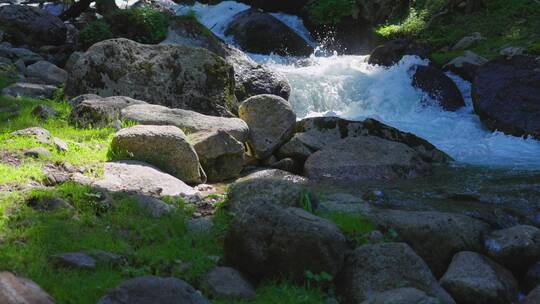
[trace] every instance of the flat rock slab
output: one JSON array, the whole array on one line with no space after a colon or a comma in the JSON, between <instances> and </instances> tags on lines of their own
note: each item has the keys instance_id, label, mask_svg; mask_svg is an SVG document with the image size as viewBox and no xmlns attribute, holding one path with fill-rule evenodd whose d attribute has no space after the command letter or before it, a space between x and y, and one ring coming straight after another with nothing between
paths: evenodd
<instances>
[{"instance_id":1,"label":"flat rock slab","mask_svg":"<svg viewBox=\"0 0 540 304\"><path fill-rule=\"evenodd\" d=\"M54 304L53 298L49 295L34 282L25 278L16 276L12 273L8 272L0 272L0 303L5 304Z\"/></svg>"},{"instance_id":2,"label":"flat rock slab","mask_svg":"<svg viewBox=\"0 0 540 304\"><path fill-rule=\"evenodd\" d=\"M52 260L54 264L61 267L74 268L93 270L96 268L96 261L90 256L85 253L79 252L70 252L68 253L64 253L53 256Z\"/></svg>"},{"instance_id":3,"label":"flat rock slab","mask_svg":"<svg viewBox=\"0 0 540 304\"><path fill-rule=\"evenodd\" d=\"M38 84L30 83L18 82L7 87L2 90L2 94L17 97L45 98L51 98L58 87L52 85Z\"/></svg>"},{"instance_id":4,"label":"flat rock slab","mask_svg":"<svg viewBox=\"0 0 540 304\"><path fill-rule=\"evenodd\" d=\"M210 296L220 299L238 300L245 299L249 300L255 298L256 294L255 289L242 273L230 267L216 267L207 274L203 283Z\"/></svg>"},{"instance_id":5,"label":"flat rock slab","mask_svg":"<svg viewBox=\"0 0 540 304\"><path fill-rule=\"evenodd\" d=\"M93 186L114 192L132 192L146 194L165 196L180 196L190 200L200 198L199 192L173 176L162 172L156 168L143 162L129 161L120 161L118 162L109 162L104 164L104 179L94 182Z\"/></svg>"}]
</instances>

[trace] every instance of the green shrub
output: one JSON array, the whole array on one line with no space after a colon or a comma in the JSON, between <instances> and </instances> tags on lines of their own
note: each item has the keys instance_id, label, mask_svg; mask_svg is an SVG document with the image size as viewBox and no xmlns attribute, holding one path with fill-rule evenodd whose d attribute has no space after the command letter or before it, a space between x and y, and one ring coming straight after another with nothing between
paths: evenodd
<instances>
[{"instance_id":1,"label":"green shrub","mask_svg":"<svg viewBox=\"0 0 540 304\"><path fill-rule=\"evenodd\" d=\"M376 29L376 33L381 36L388 39L403 38L403 37L412 38L417 38L422 32L425 29L427 16L428 15L427 10L422 10L418 11L413 8L411 8L408 15L404 21L400 24L395 24L383 25Z\"/></svg>"},{"instance_id":2,"label":"green shrub","mask_svg":"<svg viewBox=\"0 0 540 304\"><path fill-rule=\"evenodd\" d=\"M153 8L146 7L137 8L124 10L117 10L104 17L105 21L109 24L111 29L115 36L127 38L141 43L150 44L155 44L160 42L166 38L169 22L168 16Z\"/></svg>"},{"instance_id":3,"label":"green shrub","mask_svg":"<svg viewBox=\"0 0 540 304\"><path fill-rule=\"evenodd\" d=\"M97 20L90 23L80 31L78 38L78 43L82 49L86 49L92 45L98 42L109 39L113 38L113 35L108 24L101 20Z\"/></svg>"},{"instance_id":4,"label":"green shrub","mask_svg":"<svg viewBox=\"0 0 540 304\"><path fill-rule=\"evenodd\" d=\"M354 0L316 0L311 6L309 10L309 14L314 23L321 25L336 25L340 23L344 17L355 16L357 8Z\"/></svg>"}]
</instances>

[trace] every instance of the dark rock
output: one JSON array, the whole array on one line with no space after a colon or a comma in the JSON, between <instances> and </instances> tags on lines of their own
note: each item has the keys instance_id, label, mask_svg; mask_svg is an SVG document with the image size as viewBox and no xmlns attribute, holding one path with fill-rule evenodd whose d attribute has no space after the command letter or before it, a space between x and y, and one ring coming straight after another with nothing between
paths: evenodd
<instances>
[{"instance_id":1,"label":"dark rock","mask_svg":"<svg viewBox=\"0 0 540 304\"><path fill-rule=\"evenodd\" d=\"M82 127L103 127L112 125L117 120L120 118L121 110L132 105L146 104L146 102L123 96L115 96L104 98L85 95L81 95L81 101L72 102L73 108L70 117L70 121L75 124Z\"/></svg>"},{"instance_id":2,"label":"dark rock","mask_svg":"<svg viewBox=\"0 0 540 304\"><path fill-rule=\"evenodd\" d=\"M0 303L5 304L54 304L55 302L51 296L34 282L26 278L16 276L10 272L3 271L5 272L0 272Z\"/></svg>"},{"instance_id":3,"label":"dark rock","mask_svg":"<svg viewBox=\"0 0 540 304\"><path fill-rule=\"evenodd\" d=\"M24 151L24 155L29 157L38 158L48 158L52 156L52 154L47 148L41 147L38 147L34 148L28 149Z\"/></svg>"},{"instance_id":4,"label":"dark rock","mask_svg":"<svg viewBox=\"0 0 540 304\"><path fill-rule=\"evenodd\" d=\"M534 290L530 292L527 296L520 304L535 304L540 303L540 286L539 286L534 289Z\"/></svg>"},{"instance_id":5,"label":"dark rock","mask_svg":"<svg viewBox=\"0 0 540 304\"><path fill-rule=\"evenodd\" d=\"M219 299L236 300L253 300L256 295L255 289L246 277L235 269L228 267L216 267L207 274L203 283L204 288L210 297Z\"/></svg>"},{"instance_id":6,"label":"dark rock","mask_svg":"<svg viewBox=\"0 0 540 304\"><path fill-rule=\"evenodd\" d=\"M379 293L372 296L369 299L362 302L359 304L436 304L441 303L437 299L429 296L424 292L415 288L399 288Z\"/></svg>"},{"instance_id":7,"label":"dark rock","mask_svg":"<svg viewBox=\"0 0 540 304\"><path fill-rule=\"evenodd\" d=\"M187 228L189 232L197 234L200 233L206 233L210 232L213 226L213 223L211 218L207 217L200 217L202 218L197 218L191 219L187 221Z\"/></svg>"},{"instance_id":8,"label":"dark rock","mask_svg":"<svg viewBox=\"0 0 540 304\"><path fill-rule=\"evenodd\" d=\"M489 257L500 263L510 270L519 277L525 273L529 267L540 259L540 229L533 226L523 225L519 225L510 228L494 231L485 237L485 249Z\"/></svg>"},{"instance_id":9,"label":"dark rock","mask_svg":"<svg viewBox=\"0 0 540 304\"><path fill-rule=\"evenodd\" d=\"M26 76L31 79L36 79L40 83L59 86L65 84L68 78L68 73L64 70L51 63L47 61L42 60L32 64L26 67L25 72Z\"/></svg>"},{"instance_id":10,"label":"dark rock","mask_svg":"<svg viewBox=\"0 0 540 304\"><path fill-rule=\"evenodd\" d=\"M307 158L304 168L305 175L310 179L317 180L345 180L349 181L376 180L391 180L401 178L411 178L425 176L431 174L431 165L423 161L418 153L404 144L379 138L374 136L361 136L348 138L338 141L333 145L316 152Z\"/></svg>"},{"instance_id":11,"label":"dark rock","mask_svg":"<svg viewBox=\"0 0 540 304\"><path fill-rule=\"evenodd\" d=\"M540 261L534 264L530 267L526 273L523 283L523 288L525 292L529 292L533 289L538 286L540 286Z\"/></svg>"},{"instance_id":12,"label":"dark rock","mask_svg":"<svg viewBox=\"0 0 540 304\"><path fill-rule=\"evenodd\" d=\"M58 87L51 85L37 84L31 83L17 82L7 87L2 90L2 94L17 97L43 98L52 98Z\"/></svg>"},{"instance_id":13,"label":"dark rock","mask_svg":"<svg viewBox=\"0 0 540 304\"><path fill-rule=\"evenodd\" d=\"M32 110L32 114L36 116L42 120L45 120L53 117L57 115L58 113L56 110L49 106L41 104L39 104Z\"/></svg>"},{"instance_id":14,"label":"dark rock","mask_svg":"<svg viewBox=\"0 0 540 304\"><path fill-rule=\"evenodd\" d=\"M3 45L0 45L0 56L8 58L15 62L20 61L25 65L29 65L37 62L43 60L43 57L25 48L14 48ZM18 67L22 68L19 62ZM20 69L21 72L26 69Z\"/></svg>"},{"instance_id":15,"label":"dark rock","mask_svg":"<svg viewBox=\"0 0 540 304\"><path fill-rule=\"evenodd\" d=\"M408 243L415 251L428 265L436 277L442 276L446 270L453 256L460 251L482 251L483 247L483 236L489 232L489 226L481 221L463 215L429 211L411 211L389 210L381 210L370 217L376 224L393 229L397 232L399 240Z\"/></svg>"},{"instance_id":16,"label":"dark rock","mask_svg":"<svg viewBox=\"0 0 540 304\"><path fill-rule=\"evenodd\" d=\"M110 265L117 266L122 264L125 260L123 257L117 254L101 250L91 250L86 253L89 255L93 258L100 264Z\"/></svg>"},{"instance_id":17,"label":"dark rock","mask_svg":"<svg viewBox=\"0 0 540 304\"><path fill-rule=\"evenodd\" d=\"M378 25L397 18L402 17L407 13L409 7L410 1L408 0L380 0L376 1L368 0L357 0L360 15L372 25Z\"/></svg>"},{"instance_id":18,"label":"dark rock","mask_svg":"<svg viewBox=\"0 0 540 304\"><path fill-rule=\"evenodd\" d=\"M239 108L239 117L246 122L249 128L248 151L253 156L258 159L266 159L282 145L290 139L293 133L296 121L296 116L289 102L281 97L272 95L259 95L250 98L242 102Z\"/></svg>"},{"instance_id":19,"label":"dark rock","mask_svg":"<svg viewBox=\"0 0 540 304\"><path fill-rule=\"evenodd\" d=\"M534 57L516 56L509 59L499 59L493 60L483 65L477 70L477 74L474 80L472 92L474 109L486 127L492 130L499 130L507 134L518 136L530 136L540 139L540 63Z\"/></svg>"},{"instance_id":20,"label":"dark rock","mask_svg":"<svg viewBox=\"0 0 540 304\"><path fill-rule=\"evenodd\" d=\"M64 253L53 256L52 260L54 264L61 267L74 268L86 269L91 270L95 270L96 266L96 261L90 256L85 253L79 252L72 252L70 253Z\"/></svg>"},{"instance_id":21,"label":"dark rock","mask_svg":"<svg viewBox=\"0 0 540 304\"><path fill-rule=\"evenodd\" d=\"M158 303L163 304L183 303L188 304L209 304L210 302L201 295L190 285L184 281L176 278L168 278L153 276L145 276L128 280L122 283L114 289L110 291L98 301L98 304L121 304L125 303L136 304L154 304Z\"/></svg>"},{"instance_id":22,"label":"dark rock","mask_svg":"<svg viewBox=\"0 0 540 304\"><path fill-rule=\"evenodd\" d=\"M176 16L171 22L167 39L161 44L178 44L196 47L201 47L209 50L224 58L230 64L234 67L235 75L235 94L239 102L253 96L263 94L273 94L288 99L290 94L291 89L287 79L283 74L269 68L268 66L260 64L249 58L246 54L234 47L225 43L197 21L193 18Z\"/></svg>"},{"instance_id":23,"label":"dark rock","mask_svg":"<svg viewBox=\"0 0 540 304\"><path fill-rule=\"evenodd\" d=\"M441 303L455 303L450 296L438 283L423 260L405 243L383 243L371 245L363 245L354 250L346 259L342 272L336 282L337 289L346 304L359 303L368 299L374 294L404 287L416 288L435 298Z\"/></svg>"},{"instance_id":24,"label":"dark rock","mask_svg":"<svg viewBox=\"0 0 540 304\"><path fill-rule=\"evenodd\" d=\"M271 1L263 0L240 0L239 2L245 3L253 7L261 9L265 11L276 12L285 12L298 15L304 7L310 0L275 0Z\"/></svg>"},{"instance_id":25,"label":"dark rock","mask_svg":"<svg viewBox=\"0 0 540 304\"><path fill-rule=\"evenodd\" d=\"M168 204L161 200L147 195L138 194L134 196L135 200L136 200L139 207L147 211L152 217L157 218L165 216L173 212L174 208L172 205Z\"/></svg>"},{"instance_id":26,"label":"dark rock","mask_svg":"<svg viewBox=\"0 0 540 304\"><path fill-rule=\"evenodd\" d=\"M446 289L459 304L500 304L513 303L517 300L518 290L517 282L510 272L498 264L483 256L474 252L465 251L457 254L453 258L448 270L440 280L441 286Z\"/></svg>"},{"instance_id":27,"label":"dark rock","mask_svg":"<svg viewBox=\"0 0 540 304\"><path fill-rule=\"evenodd\" d=\"M229 24L225 34L233 36L234 40L246 51L261 54L268 54L275 53L280 55L307 56L311 55L314 50L306 41L285 24L270 14L261 11L256 9L250 9L239 13L233 17L233 21Z\"/></svg>"},{"instance_id":28,"label":"dark rock","mask_svg":"<svg viewBox=\"0 0 540 304\"><path fill-rule=\"evenodd\" d=\"M407 40L394 40L386 43L386 44L379 46L373 50L368 60L369 64L378 65L389 67L399 62L404 56L409 55L417 56L423 59L430 59L430 52L427 46L414 42Z\"/></svg>"},{"instance_id":29,"label":"dark rock","mask_svg":"<svg viewBox=\"0 0 540 304\"><path fill-rule=\"evenodd\" d=\"M105 97L110 96L126 96L156 104L192 110L205 114L221 116L232 116L231 112L236 112L237 102L234 92L234 68L222 58L204 49L178 45L145 45L126 39L121 38L103 41L93 45L79 59L71 69L65 91L67 96L71 97L82 94L91 93Z\"/></svg>"},{"instance_id":30,"label":"dark rock","mask_svg":"<svg viewBox=\"0 0 540 304\"><path fill-rule=\"evenodd\" d=\"M464 79L471 82L475 79L477 69L482 65L488 61L488 60L470 51L465 51L463 55L455 58L443 66L443 69L450 71Z\"/></svg>"},{"instance_id":31,"label":"dark rock","mask_svg":"<svg viewBox=\"0 0 540 304\"><path fill-rule=\"evenodd\" d=\"M325 272L333 276L337 275L343 264L344 257L348 250L345 237L334 223L297 208L286 208L270 203L262 203L255 200L245 208L243 212L236 215L226 236L224 248L226 260L239 269L256 279L273 278L285 276L297 281L305 281L305 272L309 270L315 273Z\"/></svg>"},{"instance_id":32,"label":"dark rock","mask_svg":"<svg viewBox=\"0 0 540 304\"><path fill-rule=\"evenodd\" d=\"M52 211L64 208L72 209L73 207L63 199L58 197L48 197L40 198L36 197L32 197L26 202L30 207L36 210L47 211Z\"/></svg>"},{"instance_id":33,"label":"dark rock","mask_svg":"<svg viewBox=\"0 0 540 304\"><path fill-rule=\"evenodd\" d=\"M451 111L455 111L465 106L465 103L463 97L456 84L451 79L438 69L430 66L425 66L417 65L413 77L412 85L422 90L428 95L430 99L435 100L444 110Z\"/></svg>"},{"instance_id":34,"label":"dark rock","mask_svg":"<svg viewBox=\"0 0 540 304\"><path fill-rule=\"evenodd\" d=\"M56 45L65 44L67 29L62 20L46 11L36 7L24 5L7 5L0 7L0 24L7 30L5 33L5 39L17 45L29 45L33 46L52 45Z\"/></svg>"},{"instance_id":35,"label":"dark rock","mask_svg":"<svg viewBox=\"0 0 540 304\"><path fill-rule=\"evenodd\" d=\"M277 169L293 173L294 174L302 174L302 166L299 162L292 158L284 158L270 165L270 167L274 169Z\"/></svg>"}]
</instances>

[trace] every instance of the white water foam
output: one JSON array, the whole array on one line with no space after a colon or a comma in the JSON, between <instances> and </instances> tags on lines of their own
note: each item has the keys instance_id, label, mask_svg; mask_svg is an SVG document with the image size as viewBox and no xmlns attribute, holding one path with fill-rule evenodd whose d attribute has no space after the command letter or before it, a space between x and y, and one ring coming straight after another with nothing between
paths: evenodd
<instances>
[{"instance_id":1,"label":"white water foam","mask_svg":"<svg viewBox=\"0 0 540 304\"><path fill-rule=\"evenodd\" d=\"M427 62L408 55L398 64L390 68L367 65L366 56L351 56L311 57L298 63L294 58L288 58L250 54L257 62L266 63L287 76L292 88L290 101L298 117L329 115L354 120L374 118L401 130L413 133L427 140L461 163L523 169L540 169L540 141L511 136L485 129L472 108L471 91L471 84L454 75L449 75L458 85L466 101L466 107L454 112L445 111L436 104L428 102L424 93L412 87L412 67L417 64L426 65ZM200 21L217 35L231 44L232 40L224 35L224 31L234 15L250 7L246 5L229 0L216 5L205 5L197 3L192 6L179 6L178 13L194 12ZM312 40L302 23L297 17L279 13L274 15L304 37L307 41Z\"/></svg>"}]
</instances>

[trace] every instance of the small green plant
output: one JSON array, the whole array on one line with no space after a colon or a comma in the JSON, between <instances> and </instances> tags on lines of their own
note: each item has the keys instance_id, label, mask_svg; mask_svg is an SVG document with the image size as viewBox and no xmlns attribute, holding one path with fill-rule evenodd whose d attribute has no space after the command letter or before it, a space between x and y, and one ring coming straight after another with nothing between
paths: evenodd
<instances>
[{"instance_id":1,"label":"small green plant","mask_svg":"<svg viewBox=\"0 0 540 304\"><path fill-rule=\"evenodd\" d=\"M354 0L316 0L311 6L309 10L309 14L314 23L321 25L336 25L340 23L342 19L347 17L357 15L357 8Z\"/></svg>"},{"instance_id":2,"label":"small green plant","mask_svg":"<svg viewBox=\"0 0 540 304\"><path fill-rule=\"evenodd\" d=\"M427 10L416 10L413 6L410 11L406 19L400 24L388 24L381 26L376 29L376 33L381 36L388 39L405 38L416 38L422 33L426 26Z\"/></svg>"},{"instance_id":3,"label":"small green plant","mask_svg":"<svg viewBox=\"0 0 540 304\"><path fill-rule=\"evenodd\" d=\"M314 210L309 191L308 191L305 190L301 192L300 197L300 206L306 211L310 213L314 213Z\"/></svg>"},{"instance_id":4,"label":"small green plant","mask_svg":"<svg viewBox=\"0 0 540 304\"><path fill-rule=\"evenodd\" d=\"M314 273L313 272L309 270L305 272L306 281L307 283L307 287L310 288L314 287L323 289L327 287L333 280L333 276L326 272Z\"/></svg>"},{"instance_id":5,"label":"small green plant","mask_svg":"<svg viewBox=\"0 0 540 304\"><path fill-rule=\"evenodd\" d=\"M361 245L367 243L367 239L365 237L366 233L370 232L375 230L376 226L370 221L364 217L360 214L349 213L341 212L332 212L328 213L324 213L319 215L335 223L341 230L345 235L349 241L350 241L356 246Z\"/></svg>"},{"instance_id":6,"label":"small green plant","mask_svg":"<svg viewBox=\"0 0 540 304\"><path fill-rule=\"evenodd\" d=\"M102 20L97 20L90 23L80 31L78 38L78 43L82 49L86 49L98 42L109 39L114 38L110 28L108 24Z\"/></svg>"},{"instance_id":7,"label":"small green plant","mask_svg":"<svg viewBox=\"0 0 540 304\"><path fill-rule=\"evenodd\" d=\"M136 8L124 10L116 10L104 18L110 27L115 36L127 38L141 43L152 44L158 43L165 39L167 34L169 24L169 20L168 16L158 11L157 9L148 7L142 7L140 8Z\"/></svg>"}]
</instances>

